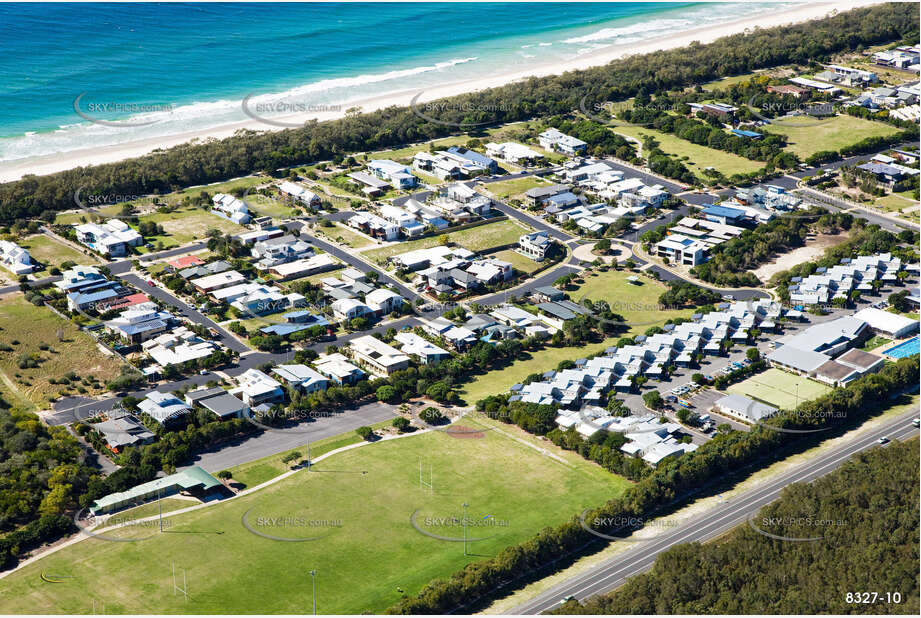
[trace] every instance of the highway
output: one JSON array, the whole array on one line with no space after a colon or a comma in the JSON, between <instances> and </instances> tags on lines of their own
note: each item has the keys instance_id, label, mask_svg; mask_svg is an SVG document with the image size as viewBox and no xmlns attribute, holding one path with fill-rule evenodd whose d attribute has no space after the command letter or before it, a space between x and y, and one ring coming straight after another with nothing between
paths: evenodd
<instances>
[{"instance_id":1,"label":"highway","mask_svg":"<svg viewBox=\"0 0 921 618\"><path fill-rule=\"evenodd\" d=\"M527 602L510 611L514 614L538 614L558 607L562 598L570 595L581 601L617 588L628 578L651 568L657 556L678 544L707 541L746 521L749 516L778 498L784 488L793 483L808 483L835 470L855 453L877 446L880 437L903 440L917 434L918 430L909 422L918 416L917 410L901 415L877 429L850 440L830 451L792 468L771 482L728 500L709 512L681 525L674 531L642 543L631 543L635 548L606 561L587 572L556 585Z\"/></svg>"}]
</instances>

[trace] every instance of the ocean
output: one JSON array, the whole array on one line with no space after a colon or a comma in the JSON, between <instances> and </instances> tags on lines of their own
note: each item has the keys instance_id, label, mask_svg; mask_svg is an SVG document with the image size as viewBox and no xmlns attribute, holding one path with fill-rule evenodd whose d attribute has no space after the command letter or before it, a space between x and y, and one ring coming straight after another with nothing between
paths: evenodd
<instances>
[{"instance_id":1,"label":"ocean","mask_svg":"<svg viewBox=\"0 0 921 618\"><path fill-rule=\"evenodd\" d=\"M612 45L643 41L685 30L778 9L776 4L760 3L430 3L184 4L178 3L0 4L0 162L117 144L204 129L247 120L240 102L245 98L267 110L346 109L349 102L392 92L420 89L498 72L510 72L567 60Z\"/></svg>"}]
</instances>

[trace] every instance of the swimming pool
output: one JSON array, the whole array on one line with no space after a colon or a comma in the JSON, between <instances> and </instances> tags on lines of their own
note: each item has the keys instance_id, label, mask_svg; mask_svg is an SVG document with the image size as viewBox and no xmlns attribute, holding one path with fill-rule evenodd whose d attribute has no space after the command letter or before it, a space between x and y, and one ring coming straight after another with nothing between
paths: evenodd
<instances>
[{"instance_id":1,"label":"swimming pool","mask_svg":"<svg viewBox=\"0 0 921 618\"><path fill-rule=\"evenodd\" d=\"M885 354L895 358L902 358L914 355L919 353L919 337L917 335L911 339L884 351Z\"/></svg>"}]
</instances>

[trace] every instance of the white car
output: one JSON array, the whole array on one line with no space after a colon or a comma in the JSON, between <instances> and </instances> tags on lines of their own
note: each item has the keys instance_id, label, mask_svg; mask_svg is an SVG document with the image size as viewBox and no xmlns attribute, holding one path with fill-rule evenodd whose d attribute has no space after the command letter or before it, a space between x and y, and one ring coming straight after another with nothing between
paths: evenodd
<instances>
[{"instance_id":1,"label":"white car","mask_svg":"<svg viewBox=\"0 0 921 618\"><path fill-rule=\"evenodd\" d=\"M889 438L885 436L884 436L878 439L879 444L885 444L889 442Z\"/></svg>"}]
</instances>

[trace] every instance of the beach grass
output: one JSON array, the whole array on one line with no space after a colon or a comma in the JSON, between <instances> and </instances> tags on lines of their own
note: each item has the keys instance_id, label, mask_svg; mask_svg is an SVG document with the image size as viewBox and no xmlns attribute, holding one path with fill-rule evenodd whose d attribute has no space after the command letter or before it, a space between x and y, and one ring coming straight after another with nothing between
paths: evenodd
<instances>
[{"instance_id":1,"label":"beach grass","mask_svg":"<svg viewBox=\"0 0 921 618\"><path fill-rule=\"evenodd\" d=\"M439 431L362 446L333 456L255 493L170 518L170 528L142 541L119 543L93 539L70 545L7 576L0 592L0 612L26 612L39 606L47 613L87 613L104 598L106 613L304 613L314 604L311 569L316 569L316 603L319 614L381 612L405 595L414 595L434 577L445 577L469 563L493 556L507 546L526 540L545 526L566 522L575 514L621 494L630 483L573 454L538 441L512 427L492 429L464 419L462 425L485 430L475 438L459 439ZM421 531L461 540L464 532L454 518L464 515L463 502L474 524L469 526L469 555L465 557L462 543L431 538L413 527L412 516ZM173 592L172 564L183 576L188 596ZM40 576L44 571L69 578L60 584L47 584ZM434 489L420 487L420 463ZM294 540L289 543L250 532ZM541 452L549 448L557 458Z\"/></svg>"},{"instance_id":2,"label":"beach grass","mask_svg":"<svg viewBox=\"0 0 921 618\"><path fill-rule=\"evenodd\" d=\"M105 392L104 383L119 374L122 364L117 356L104 354L91 336L77 328L74 323L61 318L46 307L37 307L26 300L21 293L4 296L0 306L0 341L4 346L4 351L0 351L0 380L4 385L4 389L15 397L14 401L29 409L48 407L52 398L58 395L75 395L90 396ZM52 384L50 380L60 380L71 371L76 377L67 384ZM36 367L21 368L27 358L38 362Z\"/></svg>"}]
</instances>

